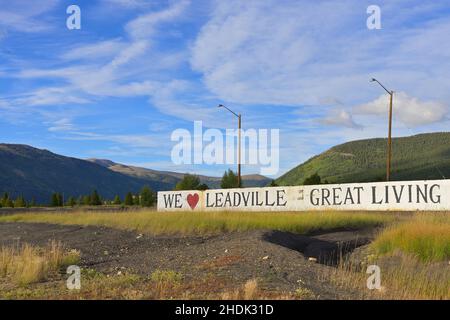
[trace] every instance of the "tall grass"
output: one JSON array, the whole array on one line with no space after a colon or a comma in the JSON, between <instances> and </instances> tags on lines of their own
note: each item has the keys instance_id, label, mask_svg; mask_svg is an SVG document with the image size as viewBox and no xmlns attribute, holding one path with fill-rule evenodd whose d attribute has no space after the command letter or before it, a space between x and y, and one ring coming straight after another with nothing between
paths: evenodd
<instances>
[{"instance_id":1,"label":"tall grass","mask_svg":"<svg viewBox=\"0 0 450 320\"><path fill-rule=\"evenodd\" d=\"M380 225L390 222L396 219L389 215L376 213L342 212L320 212L298 213L276 212L277 213L245 212L175 212L167 213L151 211L141 212L124 213L112 212L91 212L18 214L0 217L0 222L37 222L70 225L95 225L134 231L156 235L163 234L213 234L223 232L252 230L259 229L270 229L288 231L296 233L306 233L319 230L327 230L339 228L359 228Z\"/></svg>"},{"instance_id":2,"label":"tall grass","mask_svg":"<svg viewBox=\"0 0 450 320\"><path fill-rule=\"evenodd\" d=\"M421 261L414 257L397 251L389 256L385 256L377 257L373 260L367 261L360 265L350 261L344 260L335 268L326 269L319 276L319 280L330 280L335 285L358 292L359 296L358 299L419 299L446 300L450 299L450 270L446 264ZM379 266L381 271L381 290L369 290L366 285L369 274L366 273L366 268L369 264Z\"/></svg>"},{"instance_id":3,"label":"tall grass","mask_svg":"<svg viewBox=\"0 0 450 320\"><path fill-rule=\"evenodd\" d=\"M45 279L51 274L58 271L61 267L78 263L79 261L79 252L75 251L65 252L60 242L53 241L45 248L34 247L28 244L24 244L20 247L4 247L0 248L0 278L9 278L15 283L19 285L26 285L32 283L41 281Z\"/></svg>"},{"instance_id":4,"label":"tall grass","mask_svg":"<svg viewBox=\"0 0 450 320\"><path fill-rule=\"evenodd\" d=\"M391 254L397 251L401 251L407 254L412 255L424 262L439 261L450 260L450 215L446 214L433 214L432 216L423 214L415 215L410 221L402 222L388 227L378 236L372 244L372 248L379 254Z\"/></svg>"}]
</instances>

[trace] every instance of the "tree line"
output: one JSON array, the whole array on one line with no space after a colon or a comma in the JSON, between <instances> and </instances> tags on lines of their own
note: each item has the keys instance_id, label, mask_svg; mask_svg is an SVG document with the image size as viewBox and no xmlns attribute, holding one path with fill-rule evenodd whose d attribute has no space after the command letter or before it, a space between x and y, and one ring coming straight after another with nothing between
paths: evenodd
<instances>
[{"instance_id":1,"label":"tree line","mask_svg":"<svg viewBox=\"0 0 450 320\"><path fill-rule=\"evenodd\" d=\"M112 200L103 198L95 189L89 194L76 197L70 196L66 199L63 193L57 192L52 193L49 203L44 205L48 205L52 207L58 207L69 206L67 207L84 206L117 205L150 207L155 205L157 199L156 194L149 186L144 186L139 193L128 192L123 199L118 194ZM174 189L175 191L186 190L206 190L210 188L205 183L201 183L200 179L197 175L185 174L183 178L177 183ZM34 207L39 206L33 198L29 203L23 196L19 196L13 200L6 191L0 201L0 207ZM235 188L242 187L242 183L239 184L237 174L230 169L223 173L220 186L223 189ZM270 186L276 186L273 180Z\"/></svg>"},{"instance_id":2,"label":"tree line","mask_svg":"<svg viewBox=\"0 0 450 320\"><path fill-rule=\"evenodd\" d=\"M207 185L201 182L199 176L189 174L185 174L182 180L177 183L174 189L175 191L186 190L201 190L199 191L210 189ZM237 175L229 168L223 175L221 181L220 187L223 189L233 188L237 188L242 186L243 183L239 184Z\"/></svg>"},{"instance_id":3,"label":"tree line","mask_svg":"<svg viewBox=\"0 0 450 320\"><path fill-rule=\"evenodd\" d=\"M67 206L71 207L78 206L89 206L112 205L135 206L150 207L156 204L156 193L152 191L150 187L144 186L139 193L128 192L123 199L118 195L115 196L113 200L105 199L94 189L89 195L83 195L76 198L71 196L65 199L62 193L56 192L52 193L49 203L44 205L48 205L52 207L60 207ZM22 208L29 207L35 207L39 206L33 198L29 203L23 196L19 196L15 199L12 199L6 191L0 200L0 207Z\"/></svg>"}]
</instances>

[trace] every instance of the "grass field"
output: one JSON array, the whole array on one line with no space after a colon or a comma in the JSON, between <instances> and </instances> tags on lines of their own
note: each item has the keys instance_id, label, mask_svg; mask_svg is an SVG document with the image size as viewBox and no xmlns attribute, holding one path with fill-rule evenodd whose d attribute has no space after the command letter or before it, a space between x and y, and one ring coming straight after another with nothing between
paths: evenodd
<instances>
[{"instance_id":1,"label":"grass field","mask_svg":"<svg viewBox=\"0 0 450 320\"><path fill-rule=\"evenodd\" d=\"M377 227L378 233L372 243L368 245L363 262L358 262L342 260L338 266L323 273L322 278L331 281L337 286L361 292L361 298L404 299L450 299L450 213L421 213L407 214L360 212L263 213L235 212L194 213L190 212L162 213L148 210L137 212L90 212L42 213L23 213L1 216L0 222L46 223L68 225L101 226L153 235L205 235L262 229L287 231L302 234L314 232ZM36 248L26 244L13 249L5 247L0 250L0 280L8 289L3 298L14 298L87 299L91 298L110 299L170 299L175 298L198 299L208 298L221 299L254 298L308 299L314 296L306 287L294 292L268 292L260 289L257 279L251 279L230 291L226 285L210 274L203 279L185 280L182 274L172 270L155 270L147 277L130 274L110 277L84 268L86 282L81 292L68 292L64 288L64 281L60 280L51 286L40 282L53 276L66 262L78 260L79 256L65 252L59 244L54 243L46 248ZM365 267L370 264L379 265L382 269L382 290L367 291ZM210 283L215 283L218 291L210 293Z\"/></svg>"},{"instance_id":2,"label":"grass field","mask_svg":"<svg viewBox=\"0 0 450 320\"><path fill-rule=\"evenodd\" d=\"M429 214L418 214L407 221L401 223L397 223L386 228L375 240L371 246L380 254L392 254L398 251L412 255L424 262L443 261L450 259L450 219L449 214L434 214L430 216Z\"/></svg>"},{"instance_id":3,"label":"grass field","mask_svg":"<svg viewBox=\"0 0 450 320\"><path fill-rule=\"evenodd\" d=\"M80 259L79 252L73 251L69 252L65 252L61 243L57 242L52 242L45 248L34 247L28 244L23 244L18 248L4 247L0 247L0 278L8 278L12 282L20 286L22 286L41 281L58 272L61 267L79 263Z\"/></svg>"},{"instance_id":4,"label":"grass field","mask_svg":"<svg viewBox=\"0 0 450 320\"><path fill-rule=\"evenodd\" d=\"M306 233L321 230L328 230L342 228L349 229L382 225L393 222L397 219L391 215L376 213L350 212L320 212L298 213L279 212L275 213L239 212L201 212L197 213L185 212L164 213L152 211L143 211L130 213L106 212L82 212L60 213L32 213L8 215L0 217L0 222L31 222L52 223L70 225L90 225L110 227L155 235L188 234L212 234L222 232L240 231L262 229L269 229L287 231L298 233Z\"/></svg>"}]
</instances>

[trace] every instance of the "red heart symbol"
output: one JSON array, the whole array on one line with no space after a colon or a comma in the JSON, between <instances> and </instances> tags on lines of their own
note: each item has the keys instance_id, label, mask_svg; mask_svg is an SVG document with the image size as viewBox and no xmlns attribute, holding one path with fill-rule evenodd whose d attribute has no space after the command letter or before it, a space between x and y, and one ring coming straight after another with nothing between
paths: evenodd
<instances>
[{"instance_id":1,"label":"red heart symbol","mask_svg":"<svg viewBox=\"0 0 450 320\"><path fill-rule=\"evenodd\" d=\"M197 194L189 194L187 197L187 201L192 210L193 209L195 208L199 200L199 195Z\"/></svg>"}]
</instances>

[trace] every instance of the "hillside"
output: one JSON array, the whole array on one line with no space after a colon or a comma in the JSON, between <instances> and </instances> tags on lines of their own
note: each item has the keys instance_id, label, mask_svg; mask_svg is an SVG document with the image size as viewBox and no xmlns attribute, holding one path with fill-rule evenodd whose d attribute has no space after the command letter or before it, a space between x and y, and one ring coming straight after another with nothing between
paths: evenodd
<instances>
[{"instance_id":1,"label":"hillside","mask_svg":"<svg viewBox=\"0 0 450 320\"><path fill-rule=\"evenodd\" d=\"M304 179L317 172L322 179L333 183L384 181L386 172L386 151L387 139L375 138L348 142L334 147L312 158L291 170L276 180L279 185L299 185L303 183ZM407 137L393 138L392 151L392 163L391 180L413 180L450 178L450 132L436 133L423 134Z\"/></svg>"},{"instance_id":2,"label":"hillside","mask_svg":"<svg viewBox=\"0 0 450 320\"><path fill-rule=\"evenodd\" d=\"M14 197L21 195L30 200L34 197L37 202L48 203L52 193L57 192L63 193L66 198L70 196L76 197L90 193L95 189L105 198L111 199L118 194L123 198L127 192L137 192L146 184L156 191L167 190L172 190L183 177L182 173L160 171L118 164L109 160L97 159L84 160L60 155L44 150L25 145L11 144L0 144L0 193L7 192ZM269 183L271 179L258 175L243 176L244 186L263 186ZM202 181L211 188L220 187L220 178L214 177L200 176Z\"/></svg>"},{"instance_id":3,"label":"hillside","mask_svg":"<svg viewBox=\"0 0 450 320\"><path fill-rule=\"evenodd\" d=\"M71 196L77 196L90 193L96 188L104 197L111 198L117 194L124 196L128 191L136 192L146 184L155 190L170 189L172 185L156 180L152 181L135 178L110 170L100 165L87 161L55 154L49 151L34 148L26 145L0 144L0 191L9 193L14 196L21 194L28 199L34 198L39 202L48 202L52 193L57 192L64 193L66 197Z\"/></svg>"},{"instance_id":4,"label":"hillside","mask_svg":"<svg viewBox=\"0 0 450 320\"><path fill-rule=\"evenodd\" d=\"M144 179L151 179L163 182L174 186L184 177L184 173L165 171L160 171L139 167L115 163L109 160L101 159L89 159L87 160L103 166L113 171L118 172L133 177ZM262 187L268 185L272 180L259 174L252 174L250 175L243 175L242 179L244 187ZM221 177L215 177L200 175L199 176L201 183L205 183L210 188L220 188Z\"/></svg>"}]
</instances>

